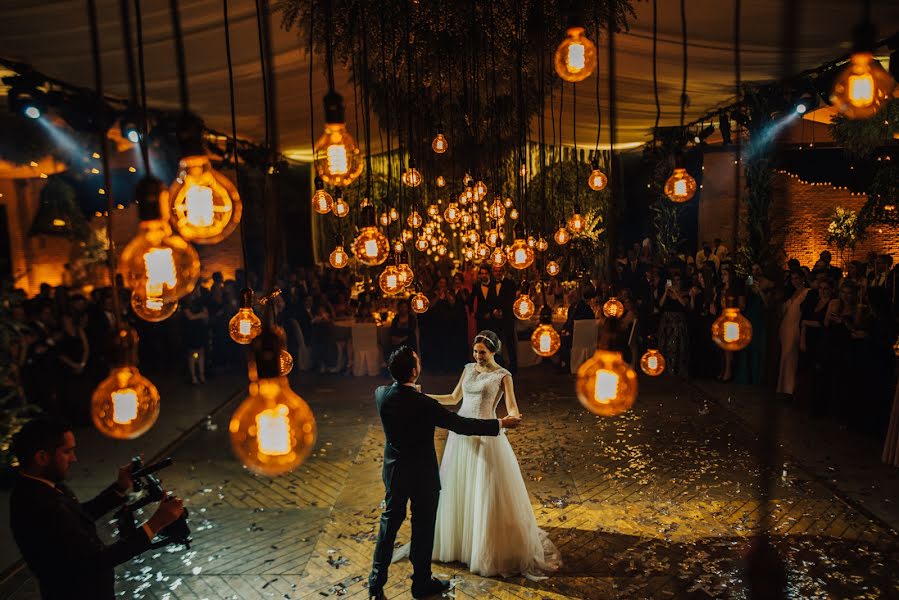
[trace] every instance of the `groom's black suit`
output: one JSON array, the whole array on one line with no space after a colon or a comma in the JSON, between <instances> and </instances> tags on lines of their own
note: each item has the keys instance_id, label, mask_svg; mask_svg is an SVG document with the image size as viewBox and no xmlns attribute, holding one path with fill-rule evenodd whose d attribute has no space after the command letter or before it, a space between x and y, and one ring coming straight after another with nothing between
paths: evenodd
<instances>
[{"instance_id":1,"label":"groom's black suit","mask_svg":"<svg viewBox=\"0 0 899 600\"><path fill-rule=\"evenodd\" d=\"M414 569L413 587L426 585L431 579L431 560L440 487L439 470L434 441L435 428L440 427L462 435L497 436L500 431L499 419L474 419L462 417L446 409L437 401L417 391L412 387L395 383L390 386L379 387L375 393L375 400L386 437L382 475L386 492L385 501L386 507L383 513L369 581L370 595L379 592L386 582L397 532L405 518L407 502L411 501L412 523L412 537L410 557Z\"/></svg>"}]
</instances>

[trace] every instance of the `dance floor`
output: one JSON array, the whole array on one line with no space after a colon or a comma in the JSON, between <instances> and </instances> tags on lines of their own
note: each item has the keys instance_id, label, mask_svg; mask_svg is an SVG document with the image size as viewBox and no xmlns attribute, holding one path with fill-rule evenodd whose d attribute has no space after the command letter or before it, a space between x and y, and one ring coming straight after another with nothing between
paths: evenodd
<instances>
[{"instance_id":1,"label":"dance floor","mask_svg":"<svg viewBox=\"0 0 899 600\"><path fill-rule=\"evenodd\" d=\"M610 420L587 414L573 398L572 378L535 366L515 378L524 424L509 435L527 483L538 522L562 551L564 570L544 580L483 578L469 574L461 564L435 564L435 573L457 579L454 598L748 598L744 570L749 538L760 514L754 434L722 404L673 379L641 380L640 397L632 412ZM146 554L118 569L120 597L155 599L283 599L364 598L383 492L380 478L383 436L371 397L378 379L296 375L295 387L312 405L320 425L316 454L293 474L275 479L253 476L232 458L227 438L228 407L213 420L217 428L200 428L174 450L175 466L162 473L165 485L183 497L190 510L195 544L190 549L170 548ZM805 598L878 598L899 596L899 539L892 530L859 512L795 462L778 462L773 504L774 542L787 568L789 596ZM410 599L408 560L393 567L386 593L389 598ZM425 377L424 391L449 392L456 381L449 377ZM18 599L37 597L32 582L14 592L0 589L0 596ZM397 541L409 541L408 521Z\"/></svg>"}]
</instances>

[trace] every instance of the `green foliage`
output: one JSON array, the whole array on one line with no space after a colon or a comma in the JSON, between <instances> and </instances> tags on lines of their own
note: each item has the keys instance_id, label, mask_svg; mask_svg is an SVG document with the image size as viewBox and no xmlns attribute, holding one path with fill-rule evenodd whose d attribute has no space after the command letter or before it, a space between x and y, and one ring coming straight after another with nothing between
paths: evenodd
<instances>
[{"instance_id":1,"label":"green foliage","mask_svg":"<svg viewBox=\"0 0 899 600\"><path fill-rule=\"evenodd\" d=\"M899 165L882 166L877 172L868 191L868 199L860 211L859 220L862 227L868 227L872 225L881 224L895 226L899 226L899 174Z\"/></svg>"},{"instance_id":2,"label":"green foliage","mask_svg":"<svg viewBox=\"0 0 899 600\"><path fill-rule=\"evenodd\" d=\"M876 150L890 142L899 132L899 100L891 99L885 104L877 115L866 119L849 119L840 113L834 116L830 125L830 132L835 142L846 150L853 159L863 159L871 157Z\"/></svg>"},{"instance_id":3,"label":"green foliage","mask_svg":"<svg viewBox=\"0 0 899 600\"><path fill-rule=\"evenodd\" d=\"M857 212L837 206L831 216L830 222L828 223L825 241L829 244L835 245L839 250L852 249L864 236L865 232Z\"/></svg>"}]
</instances>

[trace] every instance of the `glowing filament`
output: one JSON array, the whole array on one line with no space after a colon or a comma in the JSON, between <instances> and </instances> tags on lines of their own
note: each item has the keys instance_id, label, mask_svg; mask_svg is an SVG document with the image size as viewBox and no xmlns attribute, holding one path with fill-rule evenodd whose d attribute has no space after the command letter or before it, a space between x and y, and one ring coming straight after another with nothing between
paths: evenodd
<instances>
[{"instance_id":1,"label":"glowing filament","mask_svg":"<svg viewBox=\"0 0 899 600\"><path fill-rule=\"evenodd\" d=\"M386 279L387 283L387 287L391 289L398 287L398 274L388 274Z\"/></svg>"},{"instance_id":2,"label":"glowing filament","mask_svg":"<svg viewBox=\"0 0 899 600\"><path fill-rule=\"evenodd\" d=\"M130 388L125 388L112 392L113 414L113 421L118 424L127 425L137 418L137 395L136 391Z\"/></svg>"},{"instance_id":3,"label":"glowing filament","mask_svg":"<svg viewBox=\"0 0 899 600\"><path fill-rule=\"evenodd\" d=\"M567 62L569 70L574 73L577 73L585 68L585 48L583 44L577 43L569 45Z\"/></svg>"},{"instance_id":4,"label":"glowing filament","mask_svg":"<svg viewBox=\"0 0 899 600\"><path fill-rule=\"evenodd\" d=\"M327 153L328 169L332 175L344 175L348 173L348 161L347 150L344 145L331 145L327 147Z\"/></svg>"},{"instance_id":5,"label":"glowing filament","mask_svg":"<svg viewBox=\"0 0 899 600\"><path fill-rule=\"evenodd\" d=\"M56 218L55 217L52 221L52 225L56 227L62 227L66 225L66 221L62 219Z\"/></svg>"},{"instance_id":6,"label":"glowing filament","mask_svg":"<svg viewBox=\"0 0 899 600\"><path fill-rule=\"evenodd\" d=\"M214 215L214 211L213 190L207 186L199 185L194 185L189 188L186 197L186 214L188 223L193 226L198 227L208 227L213 223Z\"/></svg>"},{"instance_id":7,"label":"glowing filament","mask_svg":"<svg viewBox=\"0 0 899 600\"><path fill-rule=\"evenodd\" d=\"M257 435L258 453L269 456L282 456L290 453L290 440L288 414L288 406L279 403L275 408L263 410L256 417Z\"/></svg>"},{"instance_id":8,"label":"glowing filament","mask_svg":"<svg viewBox=\"0 0 899 600\"><path fill-rule=\"evenodd\" d=\"M153 248L144 255L144 263L147 276L146 291L148 297L154 297L158 298L163 296L163 287L167 286L171 289L175 288L176 284L176 274L172 248Z\"/></svg>"},{"instance_id":9,"label":"glowing filament","mask_svg":"<svg viewBox=\"0 0 899 600\"><path fill-rule=\"evenodd\" d=\"M739 339L740 335L739 324L732 322L728 322L724 324L724 329L723 338L725 342L733 342Z\"/></svg>"},{"instance_id":10,"label":"glowing filament","mask_svg":"<svg viewBox=\"0 0 899 600\"><path fill-rule=\"evenodd\" d=\"M526 249L520 248L515 250L514 257L514 262L521 264L527 262L527 254Z\"/></svg>"},{"instance_id":11,"label":"glowing filament","mask_svg":"<svg viewBox=\"0 0 899 600\"><path fill-rule=\"evenodd\" d=\"M145 300L145 306L148 310L153 311L160 311L164 308L164 303L162 299L157 297L150 297Z\"/></svg>"},{"instance_id":12,"label":"glowing filament","mask_svg":"<svg viewBox=\"0 0 899 600\"><path fill-rule=\"evenodd\" d=\"M373 258L378 255L378 247L377 240L372 239L370 240L366 240L364 245L364 249L366 256Z\"/></svg>"},{"instance_id":13,"label":"glowing filament","mask_svg":"<svg viewBox=\"0 0 899 600\"><path fill-rule=\"evenodd\" d=\"M594 399L600 403L606 404L613 400L617 394L617 390L619 382L619 376L613 372L608 370L601 370L596 373Z\"/></svg>"},{"instance_id":14,"label":"glowing filament","mask_svg":"<svg viewBox=\"0 0 899 600\"><path fill-rule=\"evenodd\" d=\"M540 352L545 353L551 352L551 342L552 340L550 335L548 332L544 332L539 339L539 346Z\"/></svg>"},{"instance_id":15,"label":"glowing filament","mask_svg":"<svg viewBox=\"0 0 899 600\"><path fill-rule=\"evenodd\" d=\"M249 336L251 333L251 329L252 325L249 319L241 319L239 322L239 331L240 335L245 336Z\"/></svg>"},{"instance_id":16,"label":"glowing filament","mask_svg":"<svg viewBox=\"0 0 899 600\"><path fill-rule=\"evenodd\" d=\"M647 365L650 370L655 371L658 367L658 358L655 356L650 356L647 360Z\"/></svg>"},{"instance_id":17,"label":"glowing filament","mask_svg":"<svg viewBox=\"0 0 899 600\"><path fill-rule=\"evenodd\" d=\"M874 100L875 90L874 79L870 73L866 73L862 75L854 75L850 76L848 81L849 95L849 100L854 106L861 107L865 107L871 105Z\"/></svg>"},{"instance_id":18,"label":"glowing filament","mask_svg":"<svg viewBox=\"0 0 899 600\"><path fill-rule=\"evenodd\" d=\"M683 196L687 194L687 182L682 179L678 180L674 183L674 193L679 196Z\"/></svg>"}]
</instances>

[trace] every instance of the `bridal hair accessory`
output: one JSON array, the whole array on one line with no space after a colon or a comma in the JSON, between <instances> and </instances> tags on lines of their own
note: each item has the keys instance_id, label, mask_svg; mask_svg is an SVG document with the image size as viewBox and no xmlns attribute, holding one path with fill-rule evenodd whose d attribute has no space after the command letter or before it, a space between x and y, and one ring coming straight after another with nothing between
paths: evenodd
<instances>
[{"instance_id":1,"label":"bridal hair accessory","mask_svg":"<svg viewBox=\"0 0 899 600\"><path fill-rule=\"evenodd\" d=\"M491 352L496 353L500 351L501 347L501 343L498 337L493 331L486 330L477 334L474 339L474 343L483 342Z\"/></svg>"}]
</instances>

